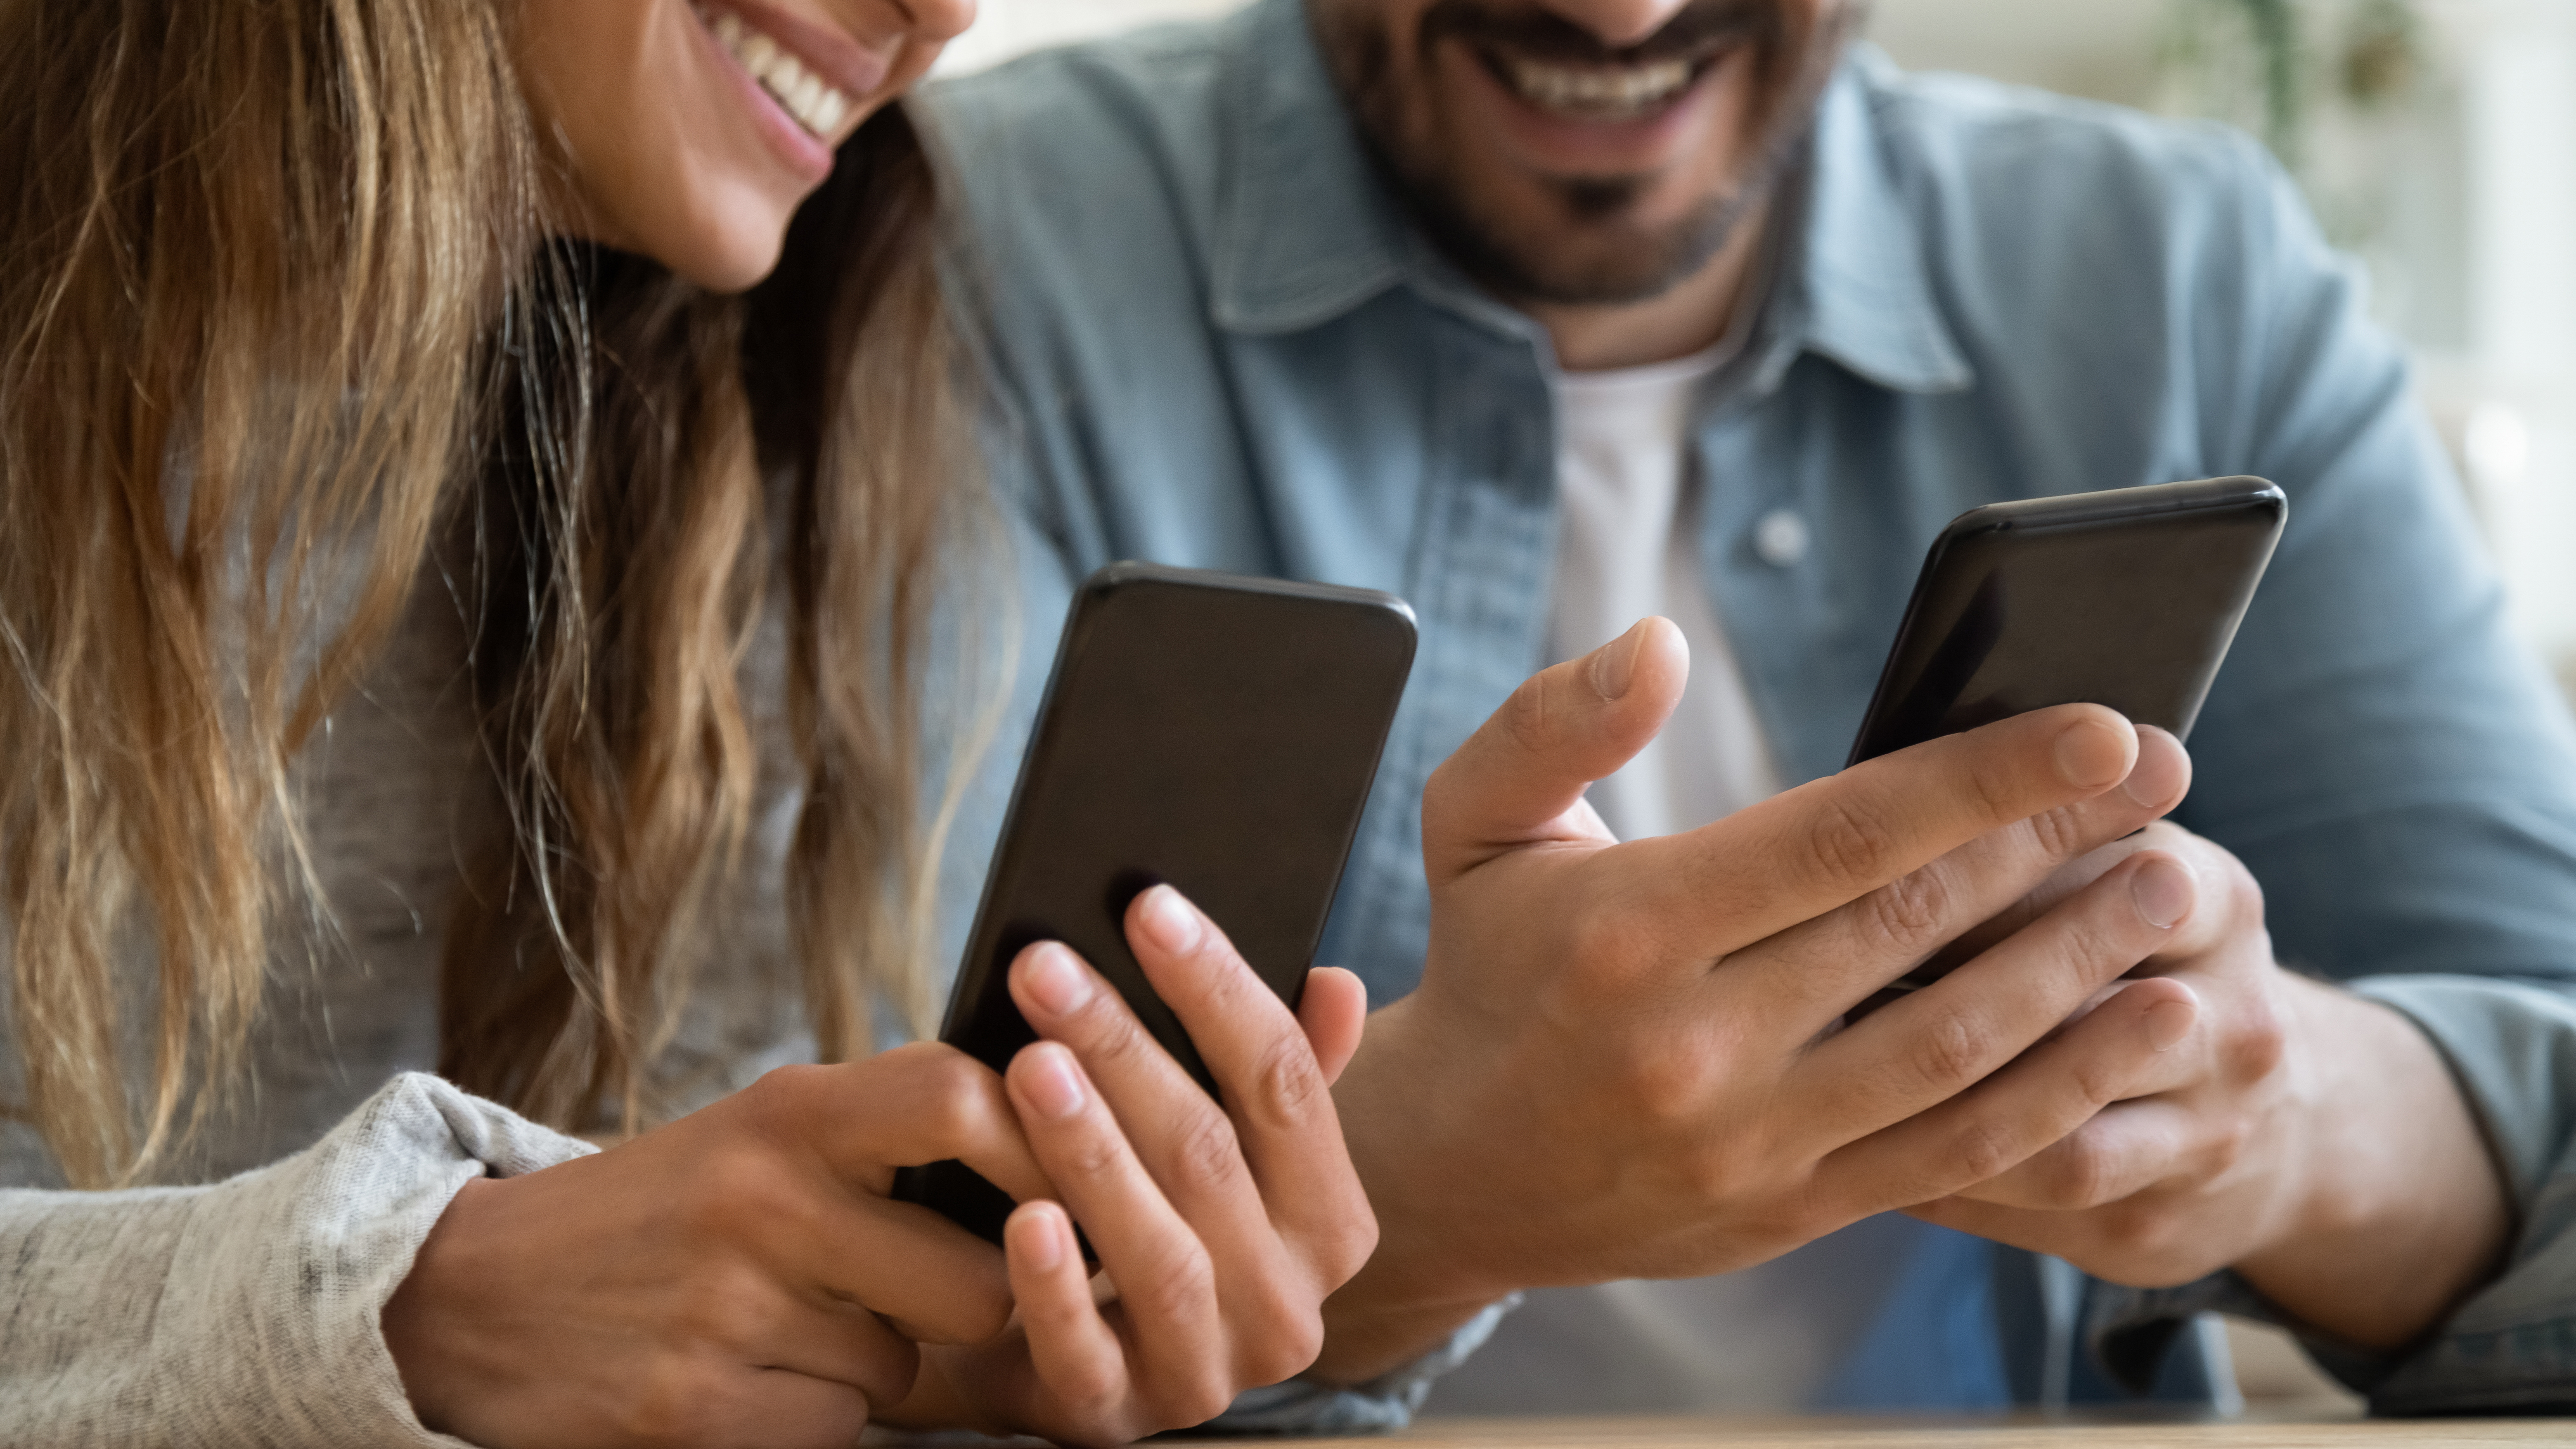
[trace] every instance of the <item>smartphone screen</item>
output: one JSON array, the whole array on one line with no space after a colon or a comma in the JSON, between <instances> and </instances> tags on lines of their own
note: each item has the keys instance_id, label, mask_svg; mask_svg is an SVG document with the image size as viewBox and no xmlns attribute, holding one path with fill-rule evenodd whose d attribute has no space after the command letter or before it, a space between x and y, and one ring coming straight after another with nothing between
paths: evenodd
<instances>
[{"instance_id":1,"label":"smartphone screen","mask_svg":"<svg viewBox=\"0 0 2576 1449\"><path fill-rule=\"evenodd\" d=\"M1410 607L1387 593L1125 563L1097 572L1077 592L940 1036L998 1071L1035 1036L1007 993L1007 967L1022 949L1041 940L1061 940L1103 973L1180 1065L1213 1094L1216 1085L1179 1022L1151 989L1124 938L1124 913L1137 895L1158 882L1175 887L1210 915L1258 976L1294 1008L1318 945L1412 661L1416 629ZM896 1188L996 1240L1011 1201L960 1164L908 1170Z\"/></svg>"},{"instance_id":2,"label":"smartphone screen","mask_svg":"<svg viewBox=\"0 0 2576 1449\"><path fill-rule=\"evenodd\" d=\"M2081 702L2108 705L2133 721L2187 736L2258 585L2287 517L2282 490L2260 478L2233 477L2010 502L1970 510L1951 523L1931 548L1850 758L1852 763L2039 708Z\"/></svg>"}]
</instances>

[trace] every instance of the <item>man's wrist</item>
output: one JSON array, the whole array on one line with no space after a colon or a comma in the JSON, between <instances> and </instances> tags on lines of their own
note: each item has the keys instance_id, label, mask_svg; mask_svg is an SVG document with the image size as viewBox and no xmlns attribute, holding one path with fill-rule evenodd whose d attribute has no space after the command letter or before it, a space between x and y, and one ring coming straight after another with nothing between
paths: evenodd
<instances>
[{"instance_id":1,"label":"man's wrist","mask_svg":"<svg viewBox=\"0 0 2576 1449\"><path fill-rule=\"evenodd\" d=\"M1380 1242L1368 1265L1324 1303L1326 1345L1305 1379L1335 1388L1364 1384L1418 1359L1517 1286L1483 1271L1464 1247L1458 1214L1446 1198L1462 1173L1441 1165L1438 1072L1409 1031L1414 1015L1409 997L1374 1013L1358 1052L1334 1090L1353 1161L1379 1220Z\"/></svg>"},{"instance_id":2,"label":"man's wrist","mask_svg":"<svg viewBox=\"0 0 2576 1449\"><path fill-rule=\"evenodd\" d=\"M2358 1348L2397 1349L2428 1333L2497 1270L2511 1230L2511 1203L2496 1163L2439 1052L2413 1023L2392 1009L2320 983L2294 979L2286 992L2295 1032L2318 1064L2298 1156L2303 1164L2295 1201L2268 1243L2234 1265L2241 1276L2306 1327Z\"/></svg>"}]
</instances>

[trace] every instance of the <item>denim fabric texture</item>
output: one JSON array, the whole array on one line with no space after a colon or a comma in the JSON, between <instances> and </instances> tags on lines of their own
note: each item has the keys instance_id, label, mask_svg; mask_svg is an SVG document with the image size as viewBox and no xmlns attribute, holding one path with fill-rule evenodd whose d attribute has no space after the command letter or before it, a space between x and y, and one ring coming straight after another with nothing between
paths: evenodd
<instances>
[{"instance_id":1,"label":"denim fabric texture","mask_svg":"<svg viewBox=\"0 0 2576 1449\"><path fill-rule=\"evenodd\" d=\"M2248 472L2278 481L2292 498L2288 532L2191 740L2197 783L2177 819L2239 855L2262 882L2280 959L2332 979L2406 977L2371 987L2444 1049L2504 1159L2524 1216L2510 1271L2429 1341L2392 1360L2319 1349L2393 1411L2484 1410L2576 1401L2576 736L2543 671L2514 643L2452 471L2413 401L2401 350L2369 322L2359 284L2265 152L2244 136L1962 78L1906 75L1863 47L1840 68L1777 210L1781 264L1749 347L1705 387L1690 446L1703 498L1700 560L1784 777L1793 784L1840 768L1928 543L1957 512L1998 500ZM1027 674L993 771L1007 778L1035 675L1076 580L1122 557L1370 586L1407 596L1423 626L1417 666L1319 959L1359 970L1380 1002L1411 989L1429 936L1417 817L1425 778L1543 658L1556 519L1548 337L1459 274L1408 225L1341 107L1296 0L1266 0L1229 17L1041 55L932 89L925 107L958 172L965 223L956 275L992 376L994 458L1022 537ZM2084 1310L2112 1377L2142 1388L2186 1314L2261 1305L2225 1277L2151 1294L2091 1285ZM2031 1378L2029 1314L1986 1312L1994 1347L1958 1357L1961 1403ZM1955 1315L1871 1334L1897 1344L1962 1334ZM1803 526L1804 550L1756 547L1784 516ZM995 824L985 808L953 858L978 861Z\"/></svg>"}]
</instances>

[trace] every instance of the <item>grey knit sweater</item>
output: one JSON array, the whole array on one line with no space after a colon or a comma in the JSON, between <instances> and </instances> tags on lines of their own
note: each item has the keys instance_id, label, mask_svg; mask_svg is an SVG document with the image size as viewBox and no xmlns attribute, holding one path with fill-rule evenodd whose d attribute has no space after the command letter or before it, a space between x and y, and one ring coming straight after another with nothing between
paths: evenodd
<instances>
[{"instance_id":1,"label":"grey knit sweater","mask_svg":"<svg viewBox=\"0 0 2576 1449\"><path fill-rule=\"evenodd\" d=\"M378 1326L379 1313L450 1197L476 1175L526 1173L591 1149L422 1074L433 1063L439 934L462 869L500 828L497 798L473 734L460 612L435 577L425 583L383 659L299 765L327 910L299 909L277 931L267 1018L256 1040L248 1087L161 1177L171 1185L105 1194L69 1193L31 1129L0 1121L0 1443L19 1449L79 1445L375 1446L443 1443L412 1416ZM665 1098L681 1109L708 1101L807 1051L789 989L778 887L778 828L761 830L739 890L719 920L720 960L700 972L686 1025L659 1077ZM0 1055L0 1100L19 1100L15 1055ZM765 779L763 822L782 822L783 784Z\"/></svg>"}]
</instances>

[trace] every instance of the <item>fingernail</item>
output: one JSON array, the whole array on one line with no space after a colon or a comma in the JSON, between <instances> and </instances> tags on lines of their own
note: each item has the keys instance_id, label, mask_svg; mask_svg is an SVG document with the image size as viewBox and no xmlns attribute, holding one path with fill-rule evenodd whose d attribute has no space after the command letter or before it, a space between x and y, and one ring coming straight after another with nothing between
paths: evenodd
<instances>
[{"instance_id":1,"label":"fingernail","mask_svg":"<svg viewBox=\"0 0 2576 1449\"><path fill-rule=\"evenodd\" d=\"M2134 903L2142 918L2159 930L2170 929L2188 913L2193 904L2196 882L2189 869L2174 858L2152 858L2143 863L2133 876L2131 890Z\"/></svg>"},{"instance_id":2,"label":"fingernail","mask_svg":"<svg viewBox=\"0 0 2576 1449\"><path fill-rule=\"evenodd\" d=\"M1037 947L1023 969L1023 984L1028 994L1041 1009L1058 1016L1070 1015L1091 999L1092 987L1084 969L1068 949L1059 944L1049 943Z\"/></svg>"},{"instance_id":3,"label":"fingernail","mask_svg":"<svg viewBox=\"0 0 2576 1449\"><path fill-rule=\"evenodd\" d=\"M1052 1212L1042 1209L1021 1213L1016 1231L1020 1242L1020 1255L1028 1266L1039 1272L1054 1271L1063 1261L1065 1256L1062 1232Z\"/></svg>"},{"instance_id":4,"label":"fingernail","mask_svg":"<svg viewBox=\"0 0 2576 1449\"><path fill-rule=\"evenodd\" d=\"M1595 652L1590 669L1591 680L1597 694L1606 702L1623 698L1633 683L1637 655L1642 646L1642 636L1645 621L1641 620L1619 638Z\"/></svg>"},{"instance_id":5,"label":"fingernail","mask_svg":"<svg viewBox=\"0 0 2576 1449\"><path fill-rule=\"evenodd\" d=\"M2063 780L2082 789L2100 790L2118 782L2133 762L2121 731L2097 718L2086 718L2062 730L2054 745L2055 762Z\"/></svg>"},{"instance_id":6,"label":"fingernail","mask_svg":"<svg viewBox=\"0 0 2576 1449\"><path fill-rule=\"evenodd\" d=\"M2189 1034L2196 1020L2196 1006L2189 1002L2168 1000L2151 1007L2144 1017L2150 1046L2159 1053L2171 1050Z\"/></svg>"},{"instance_id":7,"label":"fingernail","mask_svg":"<svg viewBox=\"0 0 2576 1449\"><path fill-rule=\"evenodd\" d=\"M2151 726L2138 728L2140 750L2137 762L2122 786L2123 792L2134 804L2151 809L2163 807L2182 791L2188 777L2188 757L2168 733ZM2161 738L2165 745L2150 745L2150 736Z\"/></svg>"},{"instance_id":8,"label":"fingernail","mask_svg":"<svg viewBox=\"0 0 2576 1449\"><path fill-rule=\"evenodd\" d=\"M1060 1046L1041 1044L1029 1049L1025 1055L1029 1063L1022 1073L1021 1089L1031 1105L1046 1118L1058 1120L1073 1117L1084 1103L1084 1089L1068 1052Z\"/></svg>"},{"instance_id":9,"label":"fingernail","mask_svg":"<svg viewBox=\"0 0 2576 1449\"><path fill-rule=\"evenodd\" d=\"M1169 955L1184 956L1196 953L1203 935L1199 914L1172 887L1158 884L1146 893L1140 920L1148 939Z\"/></svg>"}]
</instances>

